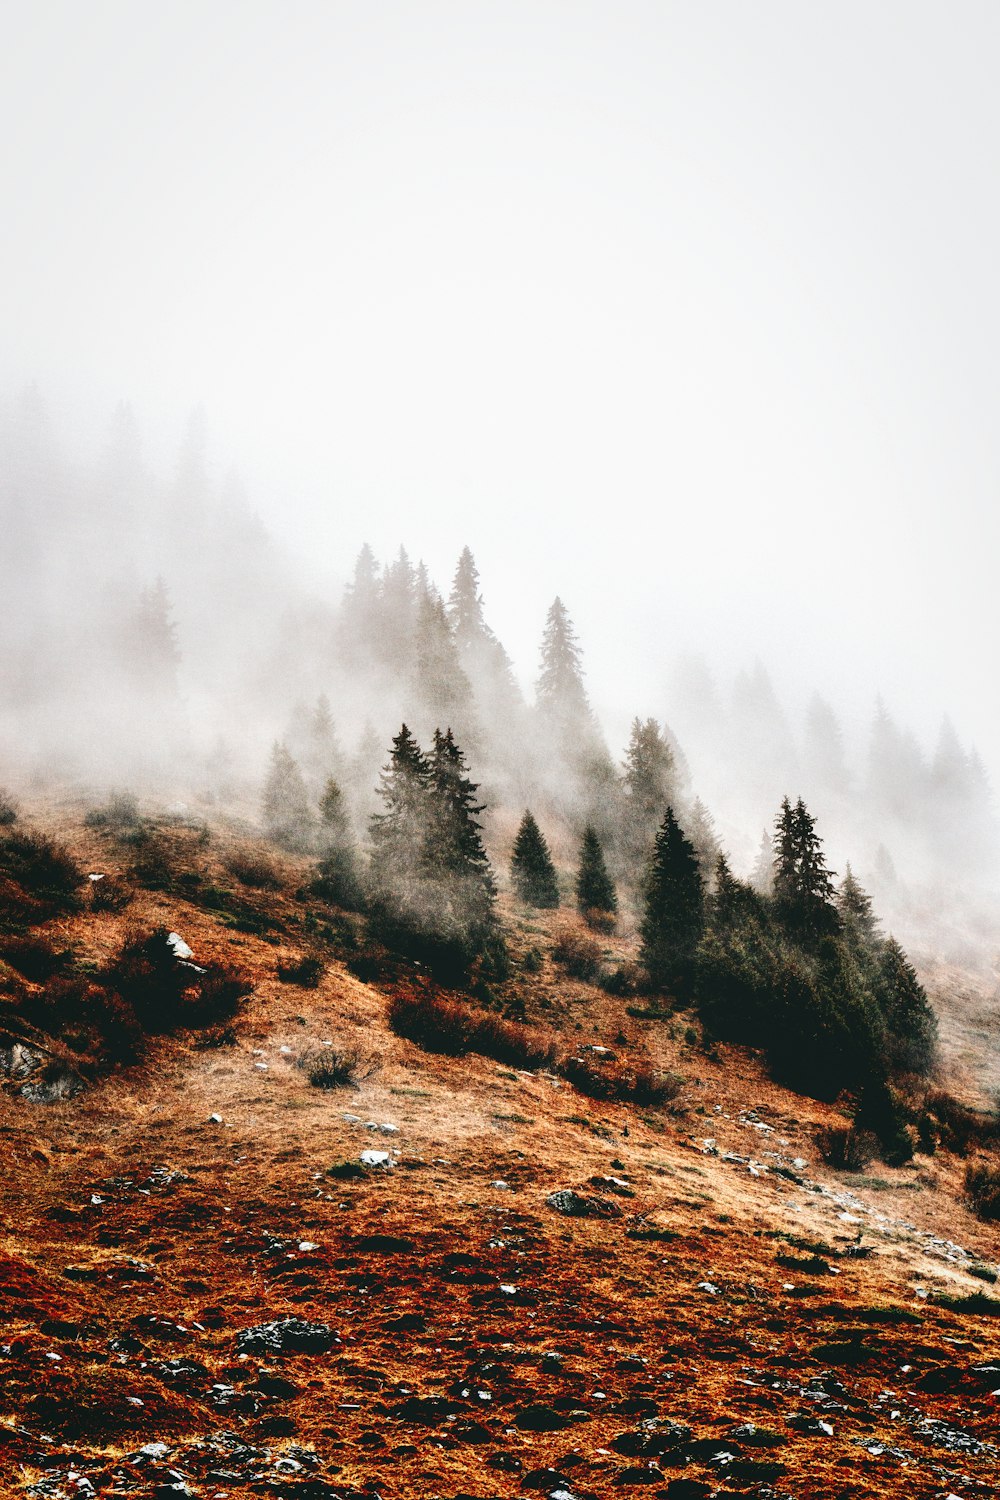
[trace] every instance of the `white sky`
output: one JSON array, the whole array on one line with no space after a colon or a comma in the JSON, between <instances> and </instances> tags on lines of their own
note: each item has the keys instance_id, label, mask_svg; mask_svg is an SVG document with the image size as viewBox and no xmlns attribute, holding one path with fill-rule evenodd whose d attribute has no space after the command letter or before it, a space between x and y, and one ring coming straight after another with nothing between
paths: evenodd
<instances>
[{"instance_id":1,"label":"white sky","mask_svg":"<svg viewBox=\"0 0 1000 1500\"><path fill-rule=\"evenodd\" d=\"M926 735L946 709L1000 772L996 650L1000 357L1000 7L993 3L848 3L409 0L34 2L6 6L0 49L0 398L35 378L96 442L115 400L129 397L154 444L174 444L193 403L204 402L219 463L238 462L261 513L341 576L366 538L384 555L404 540L444 583L464 542L477 554L492 620L530 680L545 607L558 590L580 629L595 697L615 714L667 713L665 659L695 645L734 670L761 652L781 686L816 685L866 719L876 688Z\"/></svg>"}]
</instances>

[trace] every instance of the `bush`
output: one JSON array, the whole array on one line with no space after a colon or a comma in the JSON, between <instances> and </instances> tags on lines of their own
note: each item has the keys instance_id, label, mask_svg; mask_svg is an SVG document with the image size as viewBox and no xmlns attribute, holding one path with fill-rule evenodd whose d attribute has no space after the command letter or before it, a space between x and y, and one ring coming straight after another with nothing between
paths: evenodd
<instances>
[{"instance_id":1,"label":"bush","mask_svg":"<svg viewBox=\"0 0 1000 1500\"><path fill-rule=\"evenodd\" d=\"M25 830L8 832L0 845L0 872L35 900L28 903L33 910L33 921L58 912L75 909L79 904L78 889L83 879L83 874L68 851L45 836Z\"/></svg>"},{"instance_id":2,"label":"bush","mask_svg":"<svg viewBox=\"0 0 1000 1500\"><path fill-rule=\"evenodd\" d=\"M18 815L18 806L5 789L0 788L0 827L9 827L17 821Z\"/></svg>"},{"instance_id":3,"label":"bush","mask_svg":"<svg viewBox=\"0 0 1000 1500\"><path fill-rule=\"evenodd\" d=\"M606 934L614 933L617 923L617 917L616 912L599 908L588 908L580 914L588 928Z\"/></svg>"},{"instance_id":4,"label":"bush","mask_svg":"<svg viewBox=\"0 0 1000 1500\"><path fill-rule=\"evenodd\" d=\"M120 953L107 971L106 981L131 1008L140 1026L145 1032L162 1033L183 1026L201 1028L229 1019L250 989L250 983L237 971L225 966L216 966L203 971L178 959L168 941L167 929L161 927L147 934L133 933L126 940Z\"/></svg>"},{"instance_id":5,"label":"bush","mask_svg":"<svg viewBox=\"0 0 1000 1500\"><path fill-rule=\"evenodd\" d=\"M580 1092L594 1099L646 1105L661 1105L676 1097L684 1083L677 1075L656 1072L645 1058L628 1058L622 1061L589 1053L571 1056L560 1063L559 1072Z\"/></svg>"},{"instance_id":6,"label":"bush","mask_svg":"<svg viewBox=\"0 0 1000 1500\"><path fill-rule=\"evenodd\" d=\"M642 971L636 963L625 962L610 970L603 970L597 980L599 987L607 994L620 998L633 997L641 992L642 982Z\"/></svg>"},{"instance_id":7,"label":"bush","mask_svg":"<svg viewBox=\"0 0 1000 1500\"><path fill-rule=\"evenodd\" d=\"M521 961L521 966L523 971L530 974L538 974L543 968L543 956L540 949L535 945L527 949Z\"/></svg>"},{"instance_id":8,"label":"bush","mask_svg":"<svg viewBox=\"0 0 1000 1500\"><path fill-rule=\"evenodd\" d=\"M567 927L561 931L552 949L552 957L570 976L582 980L593 980L597 975L601 966L602 949L594 939L574 928Z\"/></svg>"},{"instance_id":9,"label":"bush","mask_svg":"<svg viewBox=\"0 0 1000 1500\"><path fill-rule=\"evenodd\" d=\"M972 1164L967 1168L965 1176L965 1189L970 1205L977 1216L986 1221L1000 1221L1000 1158L992 1161L982 1161Z\"/></svg>"},{"instance_id":10,"label":"bush","mask_svg":"<svg viewBox=\"0 0 1000 1500\"><path fill-rule=\"evenodd\" d=\"M852 1126L831 1127L821 1132L817 1138L820 1154L825 1162L838 1170L854 1172L863 1171L879 1154L879 1139L871 1130L859 1129Z\"/></svg>"},{"instance_id":11,"label":"bush","mask_svg":"<svg viewBox=\"0 0 1000 1500\"><path fill-rule=\"evenodd\" d=\"M174 887L176 873L171 850L166 840L142 828L142 837L134 840L139 850L131 871L134 880L144 888L155 891L169 891Z\"/></svg>"},{"instance_id":12,"label":"bush","mask_svg":"<svg viewBox=\"0 0 1000 1500\"><path fill-rule=\"evenodd\" d=\"M56 950L45 936L40 934L35 936L13 936L4 938L0 944L0 956L23 977L33 982L44 983L66 965L73 955L68 951Z\"/></svg>"},{"instance_id":13,"label":"bush","mask_svg":"<svg viewBox=\"0 0 1000 1500\"><path fill-rule=\"evenodd\" d=\"M96 912L119 913L127 908L134 898L134 890L130 885L111 876L104 876L101 880L91 881L91 909Z\"/></svg>"},{"instance_id":14,"label":"bush","mask_svg":"<svg viewBox=\"0 0 1000 1500\"><path fill-rule=\"evenodd\" d=\"M325 970L324 960L316 955L300 956L289 963L277 963L277 975L280 982L307 988L316 988Z\"/></svg>"},{"instance_id":15,"label":"bush","mask_svg":"<svg viewBox=\"0 0 1000 1500\"><path fill-rule=\"evenodd\" d=\"M112 794L104 806L88 810L84 818L85 825L92 828L103 829L118 835L134 831L142 827L143 822L136 799L133 794L127 791L120 791Z\"/></svg>"},{"instance_id":16,"label":"bush","mask_svg":"<svg viewBox=\"0 0 1000 1500\"><path fill-rule=\"evenodd\" d=\"M267 854L259 850L241 850L233 853L225 861L225 868L244 885L254 889L275 891L281 888L282 882L280 872Z\"/></svg>"},{"instance_id":17,"label":"bush","mask_svg":"<svg viewBox=\"0 0 1000 1500\"><path fill-rule=\"evenodd\" d=\"M334 1047L309 1050L298 1061L297 1066L305 1073L310 1085L316 1088L327 1090L358 1085L372 1076L378 1069L378 1062L355 1047Z\"/></svg>"},{"instance_id":18,"label":"bush","mask_svg":"<svg viewBox=\"0 0 1000 1500\"><path fill-rule=\"evenodd\" d=\"M397 993L390 1001L389 1022L394 1032L429 1051L455 1056L477 1053L515 1067L534 1070L550 1066L555 1062L556 1051L554 1041L547 1033L428 991Z\"/></svg>"},{"instance_id":19,"label":"bush","mask_svg":"<svg viewBox=\"0 0 1000 1500\"><path fill-rule=\"evenodd\" d=\"M971 1145L982 1145L1000 1138L1000 1115L977 1111L965 1105L944 1090L934 1090L927 1094L924 1101L924 1112L936 1123L939 1142L944 1148L962 1156L966 1155Z\"/></svg>"},{"instance_id":20,"label":"bush","mask_svg":"<svg viewBox=\"0 0 1000 1500\"><path fill-rule=\"evenodd\" d=\"M132 1063L142 1051L142 1032L132 1008L118 993L81 976L54 977L25 1009L34 1023L90 1064L95 1070L110 1063Z\"/></svg>"}]
</instances>

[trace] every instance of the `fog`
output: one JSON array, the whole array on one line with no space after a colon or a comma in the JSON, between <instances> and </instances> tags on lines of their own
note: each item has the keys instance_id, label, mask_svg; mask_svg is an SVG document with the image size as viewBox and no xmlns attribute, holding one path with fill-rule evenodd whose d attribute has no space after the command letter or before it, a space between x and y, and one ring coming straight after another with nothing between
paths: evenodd
<instances>
[{"instance_id":1,"label":"fog","mask_svg":"<svg viewBox=\"0 0 1000 1500\"><path fill-rule=\"evenodd\" d=\"M746 871L784 793L814 804L836 869L848 859L874 880L881 847L914 890L941 881L974 911L996 882L993 812L983 782L1000 774L993 615L1000 461L993 436L1000 353L997 72L1000 17L993 6L732 4L352 4L41 4L7 17L0 67L0 192L5 228L0 248L4 671L2 752L9 780L44 769L106 782L160 778L176 795L254 784L274 737L293 733L296 708L327 695L345 759L367 731L373 771L404 711L430 733L429 705L407 701L409 679L344 647L342 596L366 541L383 570L404 544L447 600L458 555L468 545L529 722L545 613L558 593L579 635L589 694L609 756L620 763L634 715L668 724L736 865ZM500 805L558 792L538 737L521 767L495 747L513 722L479 689L469 757ZM871 762L872 727L880 695L890 723ZM843 766L833 752L820 695L845 740ZM176 626L177 657L155 643L164 616Z\"/></svg>"}]
</instances>

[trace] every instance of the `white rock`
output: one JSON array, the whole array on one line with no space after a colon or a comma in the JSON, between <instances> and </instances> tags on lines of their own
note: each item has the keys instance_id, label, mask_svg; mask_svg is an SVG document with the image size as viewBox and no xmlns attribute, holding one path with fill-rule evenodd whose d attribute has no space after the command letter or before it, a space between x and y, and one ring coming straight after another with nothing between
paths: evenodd
<instances>
[{"instance_id":1,"label":"white rock","mask_svg":"<svg viewBox=\"0 0 1000 1500\"><path fill-rule=\"evenodd\" d=\"M366 1149L360 1153L360 1160L363 1165L370 1166L388 1167L392 1165L391 1157L389 1152L370 1149Z\"/></svg>"},{"instance_id":2,"label":"white rock","mask_svg":"<svg viewBox=\"0 0 1000 1500\"><path fill-rule=\"evenodd\" d=\"M167 937L166 942L171 948L178 959L189 960L194 956L193 951L181 937L177 932L170 932Z\"/></svg>"},{"instance_id":3,"label":"white rock","mask_svg":"<svg viewBox=\"0 0 1000 1500\"><path fill-rule=\"evenodd\" d=\"M209 1123L218 1124L223 1123L222 1117L219 1113L214 1113L209 1116Z\"/></svg>"},{"instance_id":4,"label":"white rock","mask_svg":"<svg viewBox=\"0 0 1000 1500\"><path fill-rule=\"evenodd\" d=\"M89 881L96 882L106 878L105 874L101 873L90 873L88 876Z\"/></svg>"},{"instance_id":5,"label":"white rock","mask_svg":"<svg viewBox=\"0 0 1000 1500\"><path fill-rule=\"evenodd\" d=\"M304 1253L314 1251L318 1248L317 1244L307 1240L299 1242L297 1247L299 1251Z\"/></svg>"},{"instance_id":6,"label":"white rock","mask_svg":"<svg viewBox=\"0 0 1000 1500\"><path fill-rule=\"evenodd\" d=\"M254 1065L255 1069L263 1071L268 1071L268 1064L261 1062L256 1062Z\"/></svg>"}]
</instances>

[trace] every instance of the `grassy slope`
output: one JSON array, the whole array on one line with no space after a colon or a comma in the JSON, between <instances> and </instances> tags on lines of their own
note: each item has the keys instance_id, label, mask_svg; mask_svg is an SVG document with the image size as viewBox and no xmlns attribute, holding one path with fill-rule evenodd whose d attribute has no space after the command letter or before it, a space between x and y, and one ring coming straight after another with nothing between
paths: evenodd
<instances>
[{"instance_id":1,"label":"grassy slope","mask_svg":"<svg viewBox=\"0 0 1000 1500\"><path fill-rule=\"evenodd\" d=\"M840 1178L820 1163L814 1136L837 1112L774 1087L749 1053L722 1048L716 1061L685 1044L683 1024L632 1020L619 1001L546 967L530 984L529 1015L580 1041L642 1047L686 1084L667 1108L635 1110L582 1097L556 1076L519 1074L485 1059L431 1057L386 1029L386 996L333 962L315 991L278 984L275 963L304 949L293 861L282 893L252 897L288 928L278 946L220 924L215 913L172 895L143 892L122 916L60 918L51 929L94 959L113 954L127 925L165 923L182 934L200 962L237 961L256 981L231 1046L200 1050L193 1036L156 1040L146 1064L110 1075L72 1103L28 1106L10 1085L0 1100L3 1297L0 1330L0 1464L5 1494L23 1494L42 1471L89 1475L98 1493L155 1494L157 1484L186 1482L194 1495L251 1493L410 1496L517 1495L541 1468L531 1493L565 1487L581 1500L635 1483L663 1495L684 1478L720 1491L811 1496L993 1494L997 1421L999 1376L974 1370L999 1355L1000 1320L933 1305L933 1295L991 1292L969 1269L1000 1256L997 1228L977 1223L959 1203L963 1164L943 1155L861 1178ZM381 1063L361 1089L325 1094L310 1088L295 1059L327 1038L355 1042ZM330 1323L339 1341L324 1353L239 1357L237 1330L287 1315ZM731 1439L732 1463L712 1463L710 1447L634 1456L655 1417L689 1424L696 1439L719 1440L748 1421L778 1434L772 1447ZM87 869L115 871L123 855L69 806L44 812L45 827L68 841ZM221 863L231 836L219 829L206 849L182 828L171 832L177 859L234 888ZM545 1204L548 1193L567 1186L614 1204L620 1215L604 1220L565 1218ZM343 1181L326 1172L369 1147L394 1150L396 1166ZM545 947L556 918L541 917L516 942ZM628 1181L629 1197L591 1183L608 1175ZM531 1406L546 1407L548 1432L528 1429ZM365 1121L398 1125L396 1137L366 1131ZM168 1444L165 1455L135 1456L151 1441ZM870 1257L848 1256L859 1236Z\"/></svg>"}]
</instances>

